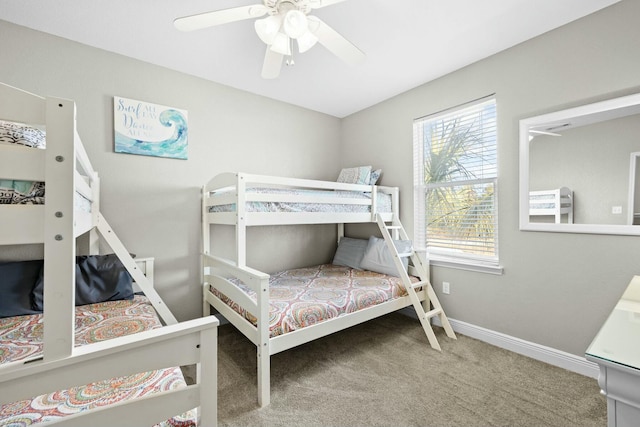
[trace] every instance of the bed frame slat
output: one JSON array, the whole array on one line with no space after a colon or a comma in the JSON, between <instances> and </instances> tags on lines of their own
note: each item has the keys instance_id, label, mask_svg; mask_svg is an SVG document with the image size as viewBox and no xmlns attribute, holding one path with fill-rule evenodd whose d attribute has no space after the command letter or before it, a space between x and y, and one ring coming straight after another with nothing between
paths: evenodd
<instances>
[{"instance_id":1,"label":"bed frame slat","mask_svg":"<svg viewBox=\"0 0 640 427\"><path fill-rule=\"evenodd\" d=\"M257 302L252 299L236 285L223 277L212 275L205 275L205 282L239 305L242 309L246 310L257 318L257 311L258 307Z\"/></svg>"},{"instance_id":2,"label":"bed frame slat","mask_svg":"<svg viewBox=\"0 0 640 427\"><path fill-rule=\"evenodd\" d=\"M37 149L19 145L0 145L0 179L35 181L44 181L45 150Z\"/></svg>"}]
</instances>

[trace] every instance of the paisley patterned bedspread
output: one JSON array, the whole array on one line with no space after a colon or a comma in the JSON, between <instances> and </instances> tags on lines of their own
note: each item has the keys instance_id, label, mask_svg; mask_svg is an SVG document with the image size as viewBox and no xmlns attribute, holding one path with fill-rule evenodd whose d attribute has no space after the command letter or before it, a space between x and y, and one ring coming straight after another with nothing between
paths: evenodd
<instances>
[{"instance_id":1,"label":"paisley patterned bedspread","mask_svg":"<svg viewBox=\"0 0 640 427\"><path fill-rule=\"evenodd\" d=\"M269 322L270 336L273 337L384 302L407 294L400 278L363 270L329 264L312 267L281 271L270 276L270 305ZM255 325L257 318L241 308L237 304L210 286L211 292ZM255 300L255 293L240 281L233 281ZM413 282L418 278L412 277Z\"/></svg>"},{"instance_id":2,"label":"paisley patterned bedspread","mask_svg":"<svg viewBox=\"0 0 640 427\"><path fill-rule=\"evenodd\" d=\"M265 202L251 201L246 203L246 210L250 212L326 212L353 213L370 212L370 207L366 205L347 204L339 203L336 199L336 203L309 203L287 202ZM371 198L371 194L352 191L332 191L297 189L282 189L270 188L248 187L246 193L256 193L277 195L296 196L309 196L338 199L339 198L348 198L366 200ZM379 192L377 195L376 203L378 212L391 212L392 208L391 203L391 195ZM210 207L209 212L226 212L235 211L235 204L229 204Z\"/></svg>"},{"instance_id":3,"label":"paisley patterned bedspread","mask_svg":"<svg viewBox=\"0 0 640 427\"><path fill-rule=\"evenodd\" d=\"M125 400L133 399L150 394L186 386L180 367L176 367L107 380L35 397L31 399L0 406L0 426L25 426ZM144 296L136 295L134 299L100 303L76 307L76 345L92 343L160 327L161 324L152 306ZM23 359L41 354L43 330L42 315L20 316L0 319L0 364ZM177 426L195 426L195 409L157 425L162 427Z\"/></svg>"}]
</instances>

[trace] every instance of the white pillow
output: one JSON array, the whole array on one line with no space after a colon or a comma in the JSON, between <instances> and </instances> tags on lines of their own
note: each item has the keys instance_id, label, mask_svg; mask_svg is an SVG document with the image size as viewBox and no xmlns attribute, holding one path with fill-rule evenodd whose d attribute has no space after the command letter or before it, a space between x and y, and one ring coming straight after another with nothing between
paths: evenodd
<instances>
[{"instance_id":1,"label":"white pillow","mask_svg":"<svg viewBox=\"0 0 640 427\"><path fill-rule=\"evenodd\" d=\"M358 184L370 185L371 166L359 166L361 167L343 168L340 173L337 182L343 183Z\"/></svg>"},{"instance_id":2,"label":"white pillow","mask_svg":"<svg viewBox=\"0 0 640 427\"><path fill-rule=\"evenodd\" d=\"M368 239L358 239L346 237L341 237L332 264L337 265L350 267L355 269L362 270L360 264L366 250L368 243Z\"/></svg>"},{"instance_id":3,"label":"white pillow","mask_svg":"<svg viewBox=\"0 0 640 427\"><path fill-rule=\"evenodd\" d=\"M368 242L367 248L360 264L362 269L398 277L399 275L393 259L392 255L386 246L384 239L371 236ZM394 244L399 253L410 253L413 243L409 240L394 240ZM406 272L408 266L408 258L404 257L401 259Z\"/></svg>"}]
</instances>

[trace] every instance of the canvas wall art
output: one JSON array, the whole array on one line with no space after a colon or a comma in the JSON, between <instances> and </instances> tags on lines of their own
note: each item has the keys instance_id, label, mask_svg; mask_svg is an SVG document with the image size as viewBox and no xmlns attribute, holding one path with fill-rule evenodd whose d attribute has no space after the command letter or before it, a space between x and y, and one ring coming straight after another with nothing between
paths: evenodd
<instances>
[{"instance_id":1,"label":"canvas wall art","mask_svg":"<svg viewBox=\"0 0 640 427\"><path fill-rule=\"evenodd\" d=\"M180 159L187 159L188 133L187 111L179 109L151 103L119 97L114 97L114 126L115 152Z\"/></svg>"}]
</instances>

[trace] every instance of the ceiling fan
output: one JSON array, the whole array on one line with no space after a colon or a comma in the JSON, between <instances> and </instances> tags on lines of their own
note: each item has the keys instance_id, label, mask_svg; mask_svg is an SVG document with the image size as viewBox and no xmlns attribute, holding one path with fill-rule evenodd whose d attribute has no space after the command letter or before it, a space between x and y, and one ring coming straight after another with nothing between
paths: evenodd
<instances>
[{"instance_id":1,"label":"ceiling fan","mask_svg":"<svg viewBox=\"0 0 640 427\"><path fill-rule=\"evenodd\" d=\"M318 42L349 65L355 65L361 63L366 55L354 45L317 17L308 15L312 10L329 6L346 0L263 0L263 4L252 5L214 11L174 19L174 26L178 29L184 31L191 31L247 19L266 17L255 21L255 29L259 37L267 46L265 57L261 74L263 78L272 79L279 76L283 60L286 56L288 65L293 65L292 57L294 40L296 41L300 53L306 52Z\"/></svg>"}]
</instances>

